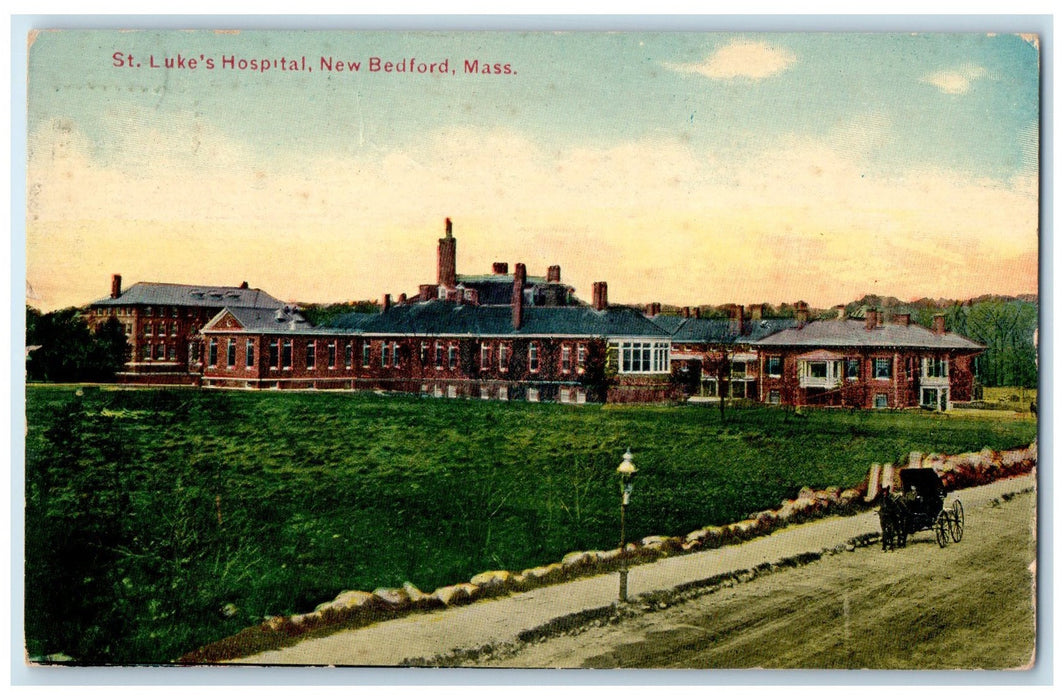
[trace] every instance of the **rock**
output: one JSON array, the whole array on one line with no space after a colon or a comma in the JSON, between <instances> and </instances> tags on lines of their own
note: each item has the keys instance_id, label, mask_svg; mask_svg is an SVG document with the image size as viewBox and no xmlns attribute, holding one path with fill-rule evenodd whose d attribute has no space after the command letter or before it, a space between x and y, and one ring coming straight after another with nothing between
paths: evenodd
<instances>
[{"instance_id":1,"label":"rock","mask_svg":"<svg viewBox=\"0 0 1064 700\"><path fill-rule=\"evenodd\" d=\"M344 591L333 600L315 607L315 611L332 610L351 610L377 604L379 601L375 594L362 591Z\"/></svg>"},{"instance_id":2,"label":"rock","mask_svg":"<svg viewBox=\"0 0 1064 700\"><path fill-rule=\"evenodd\" d=\"M708 536L708 532L705 528L689 532L684 539L685 543L702 542Z\"/></svg>"},{"instance_id":3,"label":"rock","mask_svg":"<svg viewBox=\"0 0 1064 700\"><path fill-rule=\"evenodd\" d=\"M587 564L592 560L592 556L587 552L572 552L563 556L562 563L563 567L568 568L575 568Z\"/></svg>"},{"instance_id":4,"label":"rock","mask_svg":"<svg viewBox=\"0 0 1064 700\"><path fill-rule=\"evenodd\" d=\"M459 604L470 601L478 597L479 591L478 587L470 583L462 583L436 589L430 596L434 598L444 605L448 606Z\"/></svg>"},{"instance_id":5,"label":"rock","mask_svg":"<svg viewBox=\"0 0 1064 700\"><path fill-rule=\"evenodd\" d=\"M379 588L374 590L374 595L391 608L397 608L401 609L410 606L411 600L407 591L401 588L397 589L389 588Z\"/></svg>"},{"instance_id":6,"label":"rock","mask_svg":"<svg viewBox=\"0 0 1064 700\"><path fill-rule=\"evenodd\" d=\"M479 573L470 579L470 583L486 591L495 591L506 588L512 584L514 576L511 572L503 570L498 570Z\"/></svg>"},{"instance_id":7,"label":"rock","mask_svg":"<svg viewBox=\"0 0 1064 700\"><path fill-rule=\"evenodd\" d=\"M280 616L276 616L270 618L263 623L263 627L270 631L279 631L283 629L289 621L288 617Z\"/></svg>"},{"instance_id":8,"label":"rock","mask_svg":"<svg viewBox=\"0 0 1064 700\"><path fill-rule=\"evenodd\" d=\"M860 490L854 489L846 489L841 492L839 498L839 503L843 505L848 505L857 501L861 496Z\"/></svg>"},{"instance_id":9,"label":"rock","mask_svg":"<svg viewBox=\"0 0 1064 700\"><path fill-rule=\"evenodd\" d=\"M527 569L521 572L527 581L532 582L542 582L550 580L556 580L561 578L563 568L560 563L553 563L548 565Z\"/></svg>"}]
</instances>

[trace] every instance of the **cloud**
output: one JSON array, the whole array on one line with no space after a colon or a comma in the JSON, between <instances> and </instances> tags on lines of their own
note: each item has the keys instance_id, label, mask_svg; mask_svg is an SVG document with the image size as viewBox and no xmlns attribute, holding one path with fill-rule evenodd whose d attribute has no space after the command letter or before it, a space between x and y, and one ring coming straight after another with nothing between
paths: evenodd
<instances>
[{"instance_id":1,"label":"cloud","mask_svg":"<svg viewBox=\"0 0 1064 700\"><path fill-rule=\"evenodd\" d=\"M954 95L964 94L972 88L974 81L985 77L987 73L983 67L976 65L969 65L953 70L940 71L923 77L920 81L933 85L944 93Z\"/></svg>"},{"instance_id":2,"label":"cloud","mask_svg":"<svg viewBox=\"0 0 1064 700\"><path fill-rule=\"evenodd\" d=\"M665 67L679 72L696 73L715 80L731 80L742 78L761 80L777 74L787 69L797 61L795 54L787 49L780 47L774 47L767 43L742 40L736 40L720 48L702 62L681 64L663 63Z\"/></svg>"}]
</instances>

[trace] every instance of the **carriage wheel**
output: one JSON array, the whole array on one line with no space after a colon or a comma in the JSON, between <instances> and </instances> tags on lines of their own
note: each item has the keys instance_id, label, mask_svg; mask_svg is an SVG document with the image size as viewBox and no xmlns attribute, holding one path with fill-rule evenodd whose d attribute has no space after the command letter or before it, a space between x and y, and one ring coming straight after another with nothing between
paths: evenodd
<instances>
[{"instance_id":1,"label":"carriage wheel","mask_svg":"<svg viewBox=\"0 0 1064 700\"><path fill-rule=\"evenodd\" d=\"M950 517L945 511L941 511L936 518L933 527L935 531L936 540L941 548L945 547L949 544L951 527L950 522Z\"/></svg>"},{"instance_id":2,"label":"carriage wheel","mask_svg":"<svg viewBox=\"0 0 1064 700\"><path fill-rule=\"evenodd\" d=\"M959 499L955 499L952 504L951 509L951 536L954 542L960 542L963 536L964 528L964 514L963 507Z\"/></svg>"}]
</instances>

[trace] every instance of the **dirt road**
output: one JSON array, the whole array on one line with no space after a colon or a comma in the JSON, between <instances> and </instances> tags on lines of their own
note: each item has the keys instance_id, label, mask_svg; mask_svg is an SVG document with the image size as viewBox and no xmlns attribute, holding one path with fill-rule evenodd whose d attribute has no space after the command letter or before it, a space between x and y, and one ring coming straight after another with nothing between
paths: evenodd
<instances>
[{"instance_id":1,"label":"dirt road","mask_svg":"<svg viewBox=\"0 0 1064 700\"><path fill-rule=\"evenodd\" d=\"M831 556L796 569L786 570L668 606L643 606L626 616L595 622L566 634L462 664L518 668L667 668L753 668L1002 669L1023 667L1033 662L1035 631L1033 575L1035 495L1030 491L1009 497L965 503L968 524L962 542L940 550L931 532L918 533L904 550L883 553L877 545Z\"/></svg>"}]
</instances>

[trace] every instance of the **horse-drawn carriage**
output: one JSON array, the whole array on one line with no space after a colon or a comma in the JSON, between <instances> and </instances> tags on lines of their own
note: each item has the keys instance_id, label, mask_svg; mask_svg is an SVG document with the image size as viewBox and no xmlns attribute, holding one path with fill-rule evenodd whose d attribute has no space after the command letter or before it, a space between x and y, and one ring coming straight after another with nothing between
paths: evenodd
<instances>
[{"instance_id":1,"label":"horse-drawn carriage","mask_svg":"<svg viewBox=\"0 0 1064 700\"><path fill-rule=\"evenodd\" d=\"M947 546L950 541L961 542L964 529L964 511L960 500L955 498L948 508L944 507L947 494L941 479L934 470L921 468L901 469L899 473L902 488L900 493L884 493L878 510L881 528L883 550L905 547L910 534L924 530L933 530L940 548Z\"/></svg>"}]
</instances>

